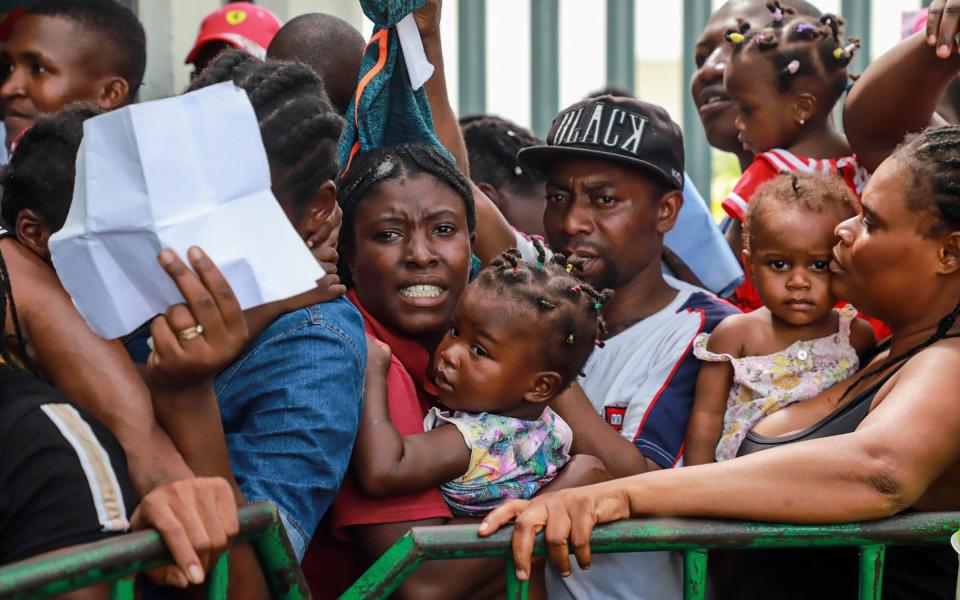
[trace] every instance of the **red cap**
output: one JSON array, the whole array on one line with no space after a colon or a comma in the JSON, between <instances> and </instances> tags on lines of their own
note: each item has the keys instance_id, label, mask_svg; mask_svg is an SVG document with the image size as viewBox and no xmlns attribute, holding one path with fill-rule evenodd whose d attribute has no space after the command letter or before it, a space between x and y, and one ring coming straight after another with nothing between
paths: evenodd
<instances>
[{"instance_id":1,"label":"red cap","mask_svg":"<svg viewBox=\"0 0 960 600\"><path fill-rule=\"evenodd\" d=\"M261 59L265 59L267 46L282 25L281 21L268 9L246 2L233 2L210 14L203 21L196 41L185 61L188 64L193 62L203 45L212 42L225 42L236 48L243 50Z\"/></svg>"}]
</instances>

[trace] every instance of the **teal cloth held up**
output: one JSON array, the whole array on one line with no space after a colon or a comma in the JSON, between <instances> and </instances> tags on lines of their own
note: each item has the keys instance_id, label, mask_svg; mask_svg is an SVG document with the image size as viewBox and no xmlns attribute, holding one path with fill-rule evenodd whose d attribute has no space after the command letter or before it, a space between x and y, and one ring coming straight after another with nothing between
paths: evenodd
<instances>
[{"instance_id":1,"label":"teal cloth held up","mask_svg":"<svg viewBox=\"0 0 960 600\"><path fill-rule=\"evenodd\" d=\"M346 171L353 154L383 146L390 146L406 143L423 143L432 144L449 156L436 136L429 103L424 89L412 90L395 25L406 16L425 4L426 0L361 0L360 4L365 14L374 24L374 33L364 53L359 76L360 103L352 102L345 117L346 122L339 148L340 169Z\"/></svg>"}]
</instances>

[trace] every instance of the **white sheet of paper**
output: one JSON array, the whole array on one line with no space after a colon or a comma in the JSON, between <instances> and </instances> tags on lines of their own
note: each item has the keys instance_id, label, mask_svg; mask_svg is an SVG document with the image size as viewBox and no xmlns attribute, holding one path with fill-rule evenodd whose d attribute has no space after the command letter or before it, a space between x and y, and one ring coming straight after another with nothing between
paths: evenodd
<instances>
[{"instance_id":1,"label":"white sheet of paper","mask_svg":"<svg viewBox=\"0 0 960 600\"><path fill-rule=\"evenodd\" d=\"M429 80L434 71L434 67L427 59L420 35L413 14L409 14L398 22L396 26L401 48L411 84L412 90L417 90Z\"/></svg>"},{"instance_id":2,"label":"white sheet of paper","mask_svg":"<svg viewBox=\"0 0 960 600\"><path fill-rule=\"evenodd\" d=\"M170 248L186 261L186 252L191 245L201 246L225 276L244 309L297 295L313 288L324 273L288 220L271 191L270 171L256 116L245 92L229 81L180 96L134 105L87 120L84 125L84 136L78 153L74 198L64 227L49 239L54 269L82 315L94 331L108 340L125 335L184 299L156 259L161 249Z\"/></svg>"}]
</instances>

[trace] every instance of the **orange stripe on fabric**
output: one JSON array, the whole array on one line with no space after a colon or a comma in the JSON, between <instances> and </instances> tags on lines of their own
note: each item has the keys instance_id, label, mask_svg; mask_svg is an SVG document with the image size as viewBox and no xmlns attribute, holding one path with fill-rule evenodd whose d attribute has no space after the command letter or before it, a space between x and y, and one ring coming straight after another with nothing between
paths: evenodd
<instances>
[{"instance_id":1,"label":"orange stripe on fabric","mask_svg":"<svg viewBox=\"0 0 960 600\"><path fill-rule=\"evenodd\" d=\"M372 79L384 69L386 63L388 52L388 29L383 29L372 36L366 47L368 47L376 41L378 44L378 60L374 67L362 78L358 85L355 97L355 125L358 126L359 104L362 94L366 87Z\"/></svg>"},{"instance_id":2,"label":"orange stripe on fabric","mask_svg":"<svg viewBox=\"0 0 960 600\"><path fill-rule=\"evenodd\" d=\"M351 166L353 160L355 156L360 150L360 145L359 141L360 140L356 141L351 149L348 159L348 162L345 168L340 175L341 177L345 175L349 170Z\"/></svg>"}]
</instances>

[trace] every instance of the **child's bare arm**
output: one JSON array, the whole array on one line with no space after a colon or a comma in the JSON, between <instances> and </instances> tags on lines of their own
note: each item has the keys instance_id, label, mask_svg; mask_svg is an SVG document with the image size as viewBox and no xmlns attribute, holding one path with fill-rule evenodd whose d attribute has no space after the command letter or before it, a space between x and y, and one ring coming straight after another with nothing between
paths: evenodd
<instances>
[{"instance_id":1,"label":"child's bare arm","mask_svg":"<svg viewBox=\"0 0 960 600\"><path fill-rule=\"evenodd\" d=\"M607 471L603 462L595 456L584 454L577 454L572 457L551 482L539 490L539 494L600 483L613 479L612 475Z\"/></svg>"},{"instance_id":2,"label":"child's bare arm","mask_svg":"<svg viewBox=\"0 0 960 600\"><path fill-rule=\"evenodd\" d=\"M375 498L398 496L428 489L461 476L469 467L470 451L456 427L445 425L425 433L402 437L390 418L387 400L386 374L390 364L390 348L368 336L368 363L365 382L365 400L351 465L353 476L364 493Z\"/></svg>"},{"instance_id":3,"label":"child's bare arm","mask_svg":"<svg viewBox=\"0 0 960 600\"><path fill-rule=\"evenodd\" d=\"M722 433L725 410L733 378L733 368L729 362L702 362L697 380L694 403L688 425L685 441L684 462L685 466L715 462L716 448ZM707 345L708 350L713 353L739 356L741 352L741 344L738 323L741 319L732 316L720 323L711 335Z\"/></svg>"},{"instance_id":4,"label":"child's bare arm","mask_svg":"<svg viewBox=\"0 0 960 600\"><path fill-rule=\"evenodd\" d=\"M877 341L872 327L866 320L859 318L855 318L851 323L850 342L862 362L865 355L875 347Z\"/></svg>"}]
</instances>

